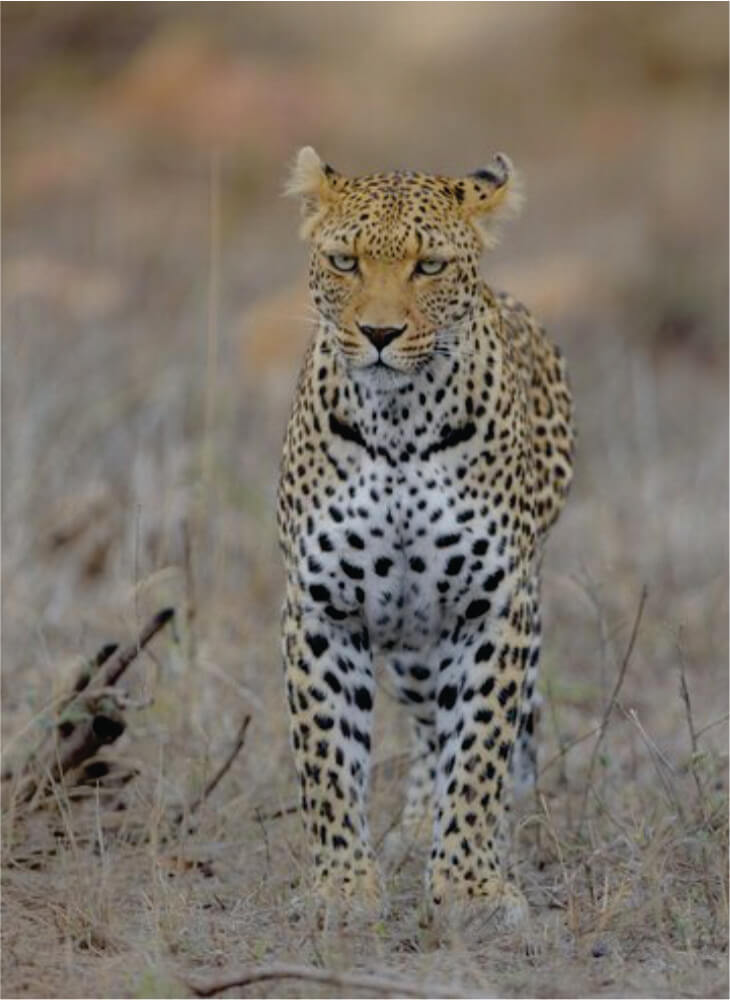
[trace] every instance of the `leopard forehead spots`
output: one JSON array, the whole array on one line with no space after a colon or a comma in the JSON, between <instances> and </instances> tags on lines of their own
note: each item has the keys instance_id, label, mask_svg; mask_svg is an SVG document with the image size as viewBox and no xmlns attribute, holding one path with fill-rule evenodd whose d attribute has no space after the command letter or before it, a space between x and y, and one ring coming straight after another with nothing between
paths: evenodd
<instances>
[{"instance_id":1,"label":"leopard forehead spots","mask_svg":"<svg viewBox=\"0 0 730 1000\"><path fill-rule=\"evenodd\" d=\"M458 189L425 175L393 173L354 180L345 192L336 213L329 222L326 232L331 235L344 225L347 235L352 234L363 251L371 254L397 257L405 253L416 253L425 245L433 246L444 243L447 236L455 237L459 231L461 220L456 210L459 204Z\"/></svg>"},{"instance_id":2,"label":"leopard forehead spots","mask_svg":"<svg viewBox=\"0 0 730 1000\"><path fill-rule=\"evenodd\" d=\"M457 179L406 171L348 178L323 165L314 150L304 149L289 188L302 198L305 235L310 243L310 287L318 321L304 362L286 435L278 499L279 528L287 575L283 638L292 741L317 881L321 889L375 899L382 888L369 833L367 809L376 669L413 719L414 760L403 822L418 825L429 815L432 845L426 883L431 906L461 898L511 899L504 877L502 846L510 784L528 782L535 768L536 679L540 645L539 570L545 538L564 504L572 473L573 441L572 406L563 360L528 311L510 296L495 294L478 276L479 253L493 240L494 222L513 203L513 172L506 158Z\"/></svg>"}]
</instances>

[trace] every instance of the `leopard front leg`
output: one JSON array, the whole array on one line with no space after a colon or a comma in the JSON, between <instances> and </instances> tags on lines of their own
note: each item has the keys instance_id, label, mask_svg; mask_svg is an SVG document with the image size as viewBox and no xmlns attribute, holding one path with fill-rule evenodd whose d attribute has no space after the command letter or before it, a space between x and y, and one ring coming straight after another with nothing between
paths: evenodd
<instances>
[{"instance_id":1,"label":"leopard front leg","mask_svg":"<svg viewBox=\"0 0 730 1000\"><path fill-rule=\"evenodd\" d=\"M380 896L380 881L370 841L367 815L374 680L367 630L360 623L334 622L312 610L304 611L294 602L288 599L283 618L283 640L291 738L300 785L301 812L313 856L316 888L325 897L354 898L369 908L376 907Z\"/></svg>"},{"instance_id":2,"label":"leopard front leg","mask_svg":"<svg viewBox=\"0 0 730 1000\"><path fill-rule=\"evenodd\" d=\"M437 699L437 726L439 754L435 788L434 838L427 878L428 897L435 912L492 912L500 906L508 920L519 921L526 915L526 904L519 890L508 880L503 860L506 835L505 808L509 792L510 762L515 744L521 707L527 696L528 682L533 682L540 647L533 587L527 586L500 600L497 614L485 612L480 617L460 619L454 649L454 663L440 675Z\"/></svg>"}]
</instances>

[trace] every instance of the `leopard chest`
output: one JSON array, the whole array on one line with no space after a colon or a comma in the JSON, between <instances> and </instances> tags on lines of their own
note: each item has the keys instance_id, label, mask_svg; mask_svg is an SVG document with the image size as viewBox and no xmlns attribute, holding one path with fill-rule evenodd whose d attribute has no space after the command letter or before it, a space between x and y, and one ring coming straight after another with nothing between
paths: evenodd
<instances>
[{"instance_id":1,"label":"leopard chest","mask_svg":"<svg viewBox=\"0 0 730 1000\"><path fill-rule=\"evenodd\" d=\"M350 476L331 487L317 518L310 515L300 553L300 578L304 591L335 622L355 617L366 624L374 650L422 650L433 646L446 629L452 630L460 617L474 617L489 610L491 599L506 575L511 557L487 498L470 484L458 481L448 461L411 462L395 467L383 458L365 459Z\"/></svg>"}]
</instances>

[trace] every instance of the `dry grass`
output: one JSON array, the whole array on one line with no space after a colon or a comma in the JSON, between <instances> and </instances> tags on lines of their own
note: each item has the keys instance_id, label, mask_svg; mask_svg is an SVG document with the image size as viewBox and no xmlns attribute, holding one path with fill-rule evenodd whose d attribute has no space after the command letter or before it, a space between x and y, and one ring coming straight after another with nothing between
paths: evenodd
<instances>
[{"instance_id":1,"label":"dry grass","mask_svg":"<svg viewBox=\"0 0 730 1000\"><path fill-rule=\"evenodd\" d=\"M100 791L77 803L57 784L52 810L24 816L6 782L3 832L2 975L7 996L176 996L191 982L239 968L298 964L329 972L329 982L254 977L237 995L337 996L364 976L367 995L402 994L504 996L727 996L727 14L723 5L676 5L651 16L630 4L569 9L452 4L412 23L405 4L377 17L334 6L327 35L321 10L296 13L287 4L186 15L142 5L120 6L107 21L91 6L67 20L49 4L4 11L3 592L3 762L13 765L36 742L76 665L108 641L129 641L156 609L176 606L178 633L157 638L125 675L134 710L121 750L140 772L115 809ZM386 869L393 912L377 926L319 929L309 918L306 854L296 811L278 652L278 614L282 580L272 514L279 450L307 309L296 291L279 294L301 264L292 210L278 199L284 159L303 141L314 141L342 169L409 162L454 170L474 166L495 147L506 148L527 174L529 207L486 266L490 278L537 308L568 355L577 400L580 437L577 481L546 558L541 775L539 792L518 815L518 867L533 912L528 929L439 938L417 922L424 859L414 855ZM383 692L378 702L373 823L379 843L397 819L402 789L402 718ZM245 747L189 823L169 824L170 811L198 800L250 712ZM529 56L530 74L516 72L515 45ZM630 641L643 586L648 594L634 643ZM352 115L352 92L366 107Z\"/></svg>"}]
</instances>

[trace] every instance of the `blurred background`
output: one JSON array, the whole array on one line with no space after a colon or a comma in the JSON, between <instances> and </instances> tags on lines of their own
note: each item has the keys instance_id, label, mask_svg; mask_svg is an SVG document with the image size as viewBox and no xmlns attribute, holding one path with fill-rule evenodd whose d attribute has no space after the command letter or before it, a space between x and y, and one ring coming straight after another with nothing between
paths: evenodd
<instances>
[{"instance_id":1,"label":"blurred background","mask_svg":"<svg viewBox=\"0 0 730 1000\"><path fill-rule=\"evenodd\" d=\"M718 3L428 3L298 4L12 3L2 8L2 274L3 704L6 738L21 733L66 676L64 665L111 638L135 634L141 619L166 603L181 608L182 644L166 652L154 681L155 705L141 716L136 739L169 748L170 782L185 790L200 756L231 738L246 705L257 710L250 740L267 739L270 753L246 764L247 796L291 780L276 634L282 581L273 516L280 441L309 325L297 206L280 196L296 148L307 143L345 174L400 167L463 174L505 150L524 176L527 207L483 264L488 282L512 292L538 314L567 356L576 398L579 442L574 492L549 545L545 574L546 636L544 671L567 740L598 719L645 583L650 595L625 690L646 726L665 749L686 740L675 672L680 655L686 663L699 728L727 708L728 397L728 7ZM724 749L727 732L721 725L707 735Z\"/></svg>"}]
</instances>

